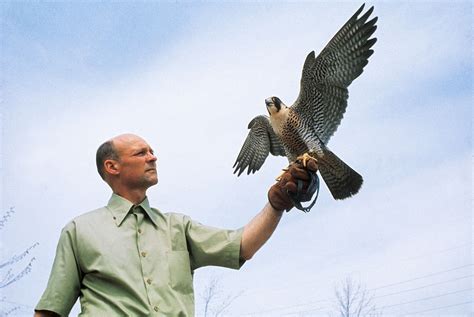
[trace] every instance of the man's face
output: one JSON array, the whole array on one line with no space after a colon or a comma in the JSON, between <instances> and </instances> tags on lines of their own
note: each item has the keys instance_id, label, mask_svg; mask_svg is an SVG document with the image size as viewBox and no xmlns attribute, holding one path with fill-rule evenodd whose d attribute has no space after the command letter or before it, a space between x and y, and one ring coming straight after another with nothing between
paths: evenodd
<instances>
[{"instance_id":1,"label":"man's face","mask_svg":"<svg viewBox=\"0 0 474 317\"><path fill-rule=\"evenodd\" d=\"M158 183L158 178L156 164L157 159L152 149L144 139L134 135L124 135L113 140L117 152L119 156L119 178L122 184L123 185L131 189L145 189Z\"/></svg>"}]
</instances>

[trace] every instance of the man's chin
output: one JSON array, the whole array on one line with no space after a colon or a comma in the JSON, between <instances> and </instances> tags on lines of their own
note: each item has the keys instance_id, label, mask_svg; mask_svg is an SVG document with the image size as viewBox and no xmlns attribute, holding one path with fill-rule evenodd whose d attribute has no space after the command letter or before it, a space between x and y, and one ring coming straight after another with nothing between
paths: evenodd
<instances>
[{"instance_id":1,"label":"man's chin","mask_svg":"<svg viewBox=\"0 0 474 317\"><path fill-rule=\"evenodd\" d=\"M154 178L149 180L149 186L153 186L157 184L158 184L158 177Z\"/></svg>"}]
</instances>

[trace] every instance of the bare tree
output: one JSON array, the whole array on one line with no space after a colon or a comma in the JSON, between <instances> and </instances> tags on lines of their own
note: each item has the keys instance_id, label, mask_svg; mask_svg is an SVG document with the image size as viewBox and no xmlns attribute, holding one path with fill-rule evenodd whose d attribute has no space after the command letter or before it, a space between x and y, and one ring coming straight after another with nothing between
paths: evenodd
<instances>
[{"instance_id":1,"label":"bare tree","mask_svg":"<svg viewBox=\"0 0 474 317\"><path fill-rule=\"evenodd\" d=\"M37 241L25 250L6 259L0 259L0 289L5 288L14 283L19 281L31 272L35 257L30 257L31 250L38 246ZM32 309L24 305L7 300L5 296L0 299L0 316L7 316L18 312L21 310L27 308L29 312ZM14 208L12 207L2 215L0 219L0 231L2 230L15 212Z\"/></svg>"},{"instance_id":2,"label":"bare tree","mask_svg":"<svg viewBox=\"0 0 474 317\"><path fill-rule=\"evenodd\" d=\"M212 316L216 317L221 316L238 297L242 295L243 291L235 293L226 293L222 286L221 279L216 276L212 276L208 281L200 295L203 302L204 309L203 310L203 316L205 317Z\"/></svg>"},{"instance_id":3,"label":"bare tree","mask_svg":"<svg viewBox=\"0 0 474 317\"><path fill-rule=\"evenodd\" d=\"M375 305L373 302L373 296L360 282L356 282L349 277L348 277L335 288L335 303L337 315L341 317L351 317L374 316L379 316L380 314L377 310Z\"/></svg>"}]
</instances>

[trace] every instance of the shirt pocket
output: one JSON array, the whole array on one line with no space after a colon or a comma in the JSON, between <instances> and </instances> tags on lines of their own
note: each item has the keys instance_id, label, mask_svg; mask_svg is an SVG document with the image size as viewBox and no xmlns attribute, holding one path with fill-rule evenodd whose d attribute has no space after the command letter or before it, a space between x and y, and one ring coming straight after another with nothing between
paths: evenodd
<instances>
[{"instance_id":1,"label":"shirt pocket","mask_svg":"<svg viewBox=\"0 0 474 317\"><path fill-rule=\"evenodd\" d=\"M175 290L182 293L192 293L193 289L193 283L189 255L188 251L167 251L169 269L170 281L171 287Z\"/></svg>"}]
</instances>

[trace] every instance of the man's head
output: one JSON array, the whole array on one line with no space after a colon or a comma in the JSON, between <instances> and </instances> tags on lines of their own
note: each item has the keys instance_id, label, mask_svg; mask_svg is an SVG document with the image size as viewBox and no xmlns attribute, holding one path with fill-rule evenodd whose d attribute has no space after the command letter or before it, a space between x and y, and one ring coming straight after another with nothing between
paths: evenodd
<instances>
[{"instance_id":1,"label":"man's head","mask_svg":"<svg viewBox=\"0 0 474 317\"><path fill-rule=\"evenodd\" d=\"M146 190L150 186L157 184L158 180L156 165L157 158L148 143L140 137L132 134L124 134L113 138L105 142L98 148L96 158L97 168L100 175L114 190L118 188L130 190L142 189Z\"/></svg>"},{"instance_id":2,"label":"man's head","mask_svg":"<svg viewBox=\"0 0 474 317\"><path fill-rule=\"evenodd\" d=\"M104 164L105 160L114 160L118 161L119 159L117 152L112 141L113 140L109 140L100 145L101 146L97 149L96 158L96 163L98 172L102 179L105 180L105 171Z\"/></svg>"}]
</instances>

